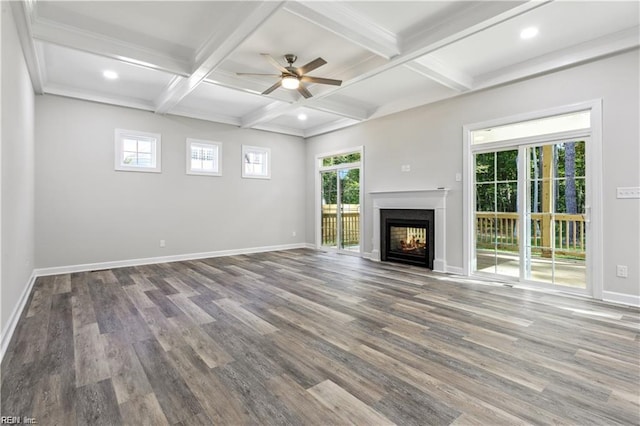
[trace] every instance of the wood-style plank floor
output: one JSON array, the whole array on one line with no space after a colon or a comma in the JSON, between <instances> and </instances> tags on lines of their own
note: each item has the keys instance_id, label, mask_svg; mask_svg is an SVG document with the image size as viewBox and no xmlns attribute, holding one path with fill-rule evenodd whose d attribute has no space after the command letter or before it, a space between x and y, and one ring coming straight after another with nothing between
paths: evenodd
<instances>
[{"instance_id":1,"label":"wood-style plank floor","mask_svg":"<svg viewBox=\"0 0 640 426\"><path fill-rule=\"evenodd\" d=\"M478 283L417 268L307 250L294 250L42 277L37 280L2 364L2 416L33 416L40 425L197 424L431 425L614 424L640 424L639 310L551 294Z\"/></svg>"}]
</instances>

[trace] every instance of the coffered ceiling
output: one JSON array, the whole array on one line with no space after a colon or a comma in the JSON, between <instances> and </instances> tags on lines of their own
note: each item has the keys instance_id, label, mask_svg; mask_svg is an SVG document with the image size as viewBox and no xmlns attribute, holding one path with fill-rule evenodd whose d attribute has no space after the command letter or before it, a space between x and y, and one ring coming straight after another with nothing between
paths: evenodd
<instances>
[{"instance_id":1,"label":"coffered ceiling","mask_svg":"<svg viewBox=\"0 0 640 426\"><path fill-rule=\"evenodd\" d=\"M35 90L40 94L47 93L154 111L159 114L175 114L240 126L308 137L406 109L512 81L527 78L622 51L638 48L640 41L640 1L540 1L530 2L508 1L314 1L308 2L286 1L28 1L10 2ZM284 54L298 55L296 66L301 66L320 56L328 62L308 75L342 80L342 86L306 84L313 96L305 100L297 91L280 88L267 95L260 94L278 81L278 77L238 76L238 72L279 74L261 54L266 52L285 66ZM521 31L534 26L539 32L530 39L521 38ZM103 71L117 72L116 79L105 79Z\"/></svg>"}]
</instances>

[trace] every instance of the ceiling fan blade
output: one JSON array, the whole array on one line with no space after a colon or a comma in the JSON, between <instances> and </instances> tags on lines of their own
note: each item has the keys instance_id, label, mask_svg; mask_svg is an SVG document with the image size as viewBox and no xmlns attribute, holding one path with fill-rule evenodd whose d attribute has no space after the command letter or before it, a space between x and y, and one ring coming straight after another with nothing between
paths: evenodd
<instances>
[{"instance_id":1,"label":"ceiling fan blade","mask_svg":"<svg viewBox=\"0 0 640 426\"><path fill-rule=\"evenodd\" d=\"M274 74L256 73L236 73L237 76L260 76L277 77L281 77L281 75L279 74Z\"/></svg>"},{"instance_id":2,"label":"ceiling fan blade","mask_svg":"<svg viewBox=\"0 0 640 426\"><path fill-rule=\"evenodd\" d=\"M327 63L325 60L320 57L319 57L314 60L301 67L300 66L297 70L298 75L301 76L311 71L316 69L321 66Z\"/></svg>"},{"instance_id":3,"label":"ceiling fan blade","mask_svg":"<svg viewBox=\"0 0 640 426\"><path fill-rule=\"evenodd\" d=\"M330 79L317 77L307 76L302 76L300 79L301 81L306 82L312 83L327 84L331 85L340 86L342 82L341 80Z\"/></svg>"},{"instance_id":4,"label":"ceiling fan blade","mask_svg":"<svg viewBox=\"0 0 640 426\"><path fill-rule=\"evenodd\" d=\"M312 97L312 94L301 84L300 84L297 90L304 98L308 98Z\"/></svg>"},{"instance_id":5,"label":"ceiling fan blade","mask_svg":"<svg viewBox=\"0 0 640 426\"><path fill-rule=\"evenodd\" d=\"M275 84L270 87L263 92L261 93L264 95L269 94L281 86L282 83L281 80L278 80Z\"/></svg>"},{"instance_id":6,"label":"ceiling fan blade","mask_svg":"<svg viewBox=\"0 0 640 426\"><path fill-rule=\"evenodd\" d=\"M271 55L264 53L260 54L270 63L277 69L282 72L288 74L290 74L290 72L275 60Z\"/></svg>"}]
</instances>

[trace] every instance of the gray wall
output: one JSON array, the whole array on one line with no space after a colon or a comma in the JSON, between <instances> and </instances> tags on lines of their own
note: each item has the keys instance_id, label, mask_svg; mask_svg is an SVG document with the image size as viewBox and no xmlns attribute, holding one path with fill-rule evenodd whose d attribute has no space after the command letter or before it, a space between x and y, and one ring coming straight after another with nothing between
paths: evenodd
<instances>
[{"instance_id":1,"label":"gray wall","mask_svg":"<svg viewBox=\"0 0 640 426\"><path fill-rule=\"evenodd\" d=\"M10 315L15 310L32 274L34 263L34 139L33 131L34 121L34 93L17 35L16 29L8 2L2 2L1 58L2 62L1 91L1 159L1 261L0 265L1 277L1 329L4 336Z\"/></svg>"},{"instance_id":2,"label":"gray wall","mask_svg":"<svg viewBox=\"0 0 640 426\"><path fill-rule=\"evenodd\" d=\"M640 256L640 202L636 200L618 200L615 195L617 186L640 186L639 83L639 50L630 52L529 80L463 96L378 119L339 131L309 139L307 143L306 162L309 166L307 173L307 234L309 243L314 243L314 171L312 165L317 154L361 145L365 147L365 191L435 188L441 186L451 188L447 202L447 258L449 266L463 268L463 231L462 182L455 182L455 174L463 169L463 125L596 99L603 98L603 160L604 248L604 290L639 296L640 292L639 262ZM372 216L371 199L367 196L365 200L365 223L364 252L372 251ZM616 264L629 265L629 277L625 279L615 277ZM401 173L401 164L411 164L411 173Z\"/></svg>"},{"instance_id":3,"label":"gray wall","mask_svg":"<svg viewBox=\"0 0 640 426\"><path fill-rule=\"evenodd\" d=\"M305 166L303 162L305 146L301 138L270 133L170 115L162 116L142 111L47 95L36 98L36 265L42 268L248 248L305 243L304 179ZM114 128L160 133L162 138L162 174L114 171ZM187 137L223 142L222 177L185 175L185 141ZM272 180L241 179L241 144L270 147L272 157ZM166 240L166 248L159 248L160 239Z\"/></svg>"}]
</instances>

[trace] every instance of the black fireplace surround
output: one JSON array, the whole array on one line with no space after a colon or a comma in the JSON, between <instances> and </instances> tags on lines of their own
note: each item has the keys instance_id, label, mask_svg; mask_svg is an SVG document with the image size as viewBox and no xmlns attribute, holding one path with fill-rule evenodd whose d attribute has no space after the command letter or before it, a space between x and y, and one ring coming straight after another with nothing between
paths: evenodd
<instances>
[{"instance_id":1,"label":"black fireplace surround","mask_svg":"<svg viewBox=\"0 0 640 426\"><path fill-rule=\"evenodd\" d=\"M381 260L398 262L421 266L433 269L435 242L435 229L434 224L435 214L434 210L422 209L380 209L381 238L380 245Z\"/></svg>"}]
</instances>

